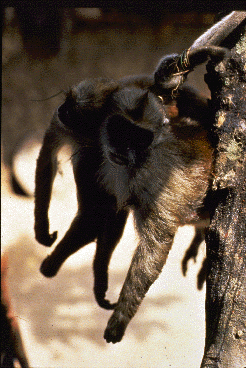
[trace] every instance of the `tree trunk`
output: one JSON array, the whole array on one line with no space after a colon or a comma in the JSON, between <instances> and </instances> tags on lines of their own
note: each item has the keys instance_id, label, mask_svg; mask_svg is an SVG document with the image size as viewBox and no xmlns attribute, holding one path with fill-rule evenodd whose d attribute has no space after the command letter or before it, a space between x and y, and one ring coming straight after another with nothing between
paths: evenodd
<instances>
[{"instance_id":1,"label":"tree trunk","mask_svg":"<svg viewBox=\"0 0 246 368\"><path fill-rule=\"evenodd\" d=\"M215 114L214 134L216 142L216 147L214 161L214 173L212 187L212 195L211 222L206 239L208 267L206 303L206 337L205 350L201 368L246 368L246 28L245 23L225 41L224 46L231 48L231 57L216 66L209 62L207 69L206 81L211 91L212 99L212 104Z\"/></svg>"}]
</instances>

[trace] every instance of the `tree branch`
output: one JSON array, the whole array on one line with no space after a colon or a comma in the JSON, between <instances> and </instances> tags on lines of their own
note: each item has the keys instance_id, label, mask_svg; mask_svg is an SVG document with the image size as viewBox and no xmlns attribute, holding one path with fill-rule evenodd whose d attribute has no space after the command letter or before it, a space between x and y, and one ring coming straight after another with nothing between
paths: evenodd
<instances>
[{"instance_id":1,"label":"tree branch","mask_svg":"<svg viewBox=\"0 0 246 368\"><path fill-rule=\"evenodd\" d=\"M207 279L206 312L206 339L205 350L201 368L246 368L246 362L246 27L244 21L240 28L222 45L232 47L230 58L215 66L212 63L208 63L206 79L212 95L212 104L215 114L214 132L216 145L214 161L214 174L212 186L213 190L211 212L211 222L206 239L207 245L208 274Z\"/></svg>"}]
</instances>

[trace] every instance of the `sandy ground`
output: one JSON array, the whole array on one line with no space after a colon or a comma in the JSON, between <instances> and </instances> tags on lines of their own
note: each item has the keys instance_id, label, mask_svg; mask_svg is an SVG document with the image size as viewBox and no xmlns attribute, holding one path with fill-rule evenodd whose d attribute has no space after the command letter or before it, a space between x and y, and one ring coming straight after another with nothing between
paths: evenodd
<instances>
[{"instance_id":1,"label":"sandy ground","mask_svg":"<svg viewBox=\"0 0 246 368\"><path fill-rule=\"evenodd\" d=\"M55 278L47 279L40 274L39 267L42 260L51 250L35 242L33 231L33 198L27 199L14 195L9 188L7 172L3 165L2 173L2 250L9 253L9 279L14 307L20 325L25 347L31 367L39 368L64 367L103 368L120 367L127 368L150 367L196 368L200 366L204 345L204 308L205 290L196 291L196 279L204 254L204 248L202 246L196 263L190 262L187 277L183 277L181 271L181 261L194 233L193 227L187 226L179 229L167 262L160 277L152 286L134 318L128 327L121 343L108 345L103 338L104 330L111 313L98 307L93 296L92 262L96 244L87 245L68 260ZM59 240L68 227L76 211L75 190L71 174L70 162L65 160L63 175L58 175L55 184L55 188L50 211L51 230L59 230ZM114 254L110 266L110 281L108 298L113 301L117 299L129 265L137 240L132 221L130 216L123 237ZM30 154L32 166L26 157L18 157L18 169L27 175L29 169L29 189L32 192L35 160ZM38 146L33 154L37 156Z\"/></svg>"}]
</instances>

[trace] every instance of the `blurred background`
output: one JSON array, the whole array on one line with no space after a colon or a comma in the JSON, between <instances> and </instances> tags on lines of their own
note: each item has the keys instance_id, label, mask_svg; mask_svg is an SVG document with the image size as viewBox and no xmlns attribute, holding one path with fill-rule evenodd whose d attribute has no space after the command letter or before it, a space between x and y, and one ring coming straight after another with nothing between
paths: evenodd
<instances>
[{"instance_id":1,"label":"blurred background","mask_svg":"<svg viewBox=\"0 0 246 368\"><path fill-rule=\"evenodd\" d=\"M121 343L114 345L104 343L103 334L110 312L98 308L93 296L92 261L96 245L91 244L78 252L68 260L54 279L46 279L38 272L41 261L51 251L35 241L33 232L34 184L35 165L44 132L50 121L54 111L64 100L64 94L57 94L86 78L99 77L121 78L128 75L152 73L161 57L169 53L179 53L190 46L196 38L214 23L215 14L206 12L168 12L165 6L155 9L141 8L66 8L30 6L30 2L22 1L20 6L4 8L2 12L2 133L1 137L2 185L2 252L8 255L8 281L12 306L19 325L25 350L31 367L157 367L194 368L199 366L202 358L204 345L204 304L205 290L197 291L195 279L206 251L204 246L200 248L196 263L190 262L187 277L183 277L181 271L181 261L194 233L194 229L188 225L179 230L167 263L160 277L149 291L137 314L131 322ZM67 230L76 211L76 198L69 155L65 150L60 155L61 167L55 182L50 211L51 230L59 230L59 239ZM110 283L108 296L112 301L116 301L138 240L130 217L122 240L114 253L110 267ZM203 80L205 69L202 65L189 76L189 82L209 97L209 92Z\"/></svg>"}]
</instances>

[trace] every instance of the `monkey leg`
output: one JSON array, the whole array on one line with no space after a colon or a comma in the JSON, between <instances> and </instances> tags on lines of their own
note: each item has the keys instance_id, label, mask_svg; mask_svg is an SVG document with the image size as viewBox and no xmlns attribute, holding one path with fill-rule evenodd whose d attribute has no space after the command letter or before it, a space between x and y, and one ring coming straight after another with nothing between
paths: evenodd
<instances>
[{"instance_id":1,"label":"monkey leg","mask_svg":"<svg viewBox=\"0 0 246 368\"><path fill-rule=\"evenodd\" d=\"M105 224L98 236L97 243L97 247L93 265L94 273L94 292L97 302L102 308L107 309L114 309L116 304L112 304L107 300L105 299L105 295L108 288L108 266L113 252L116 246L120 240L122 236L128 215L128 211L121 211L116 213L112 209L108 214Z\"/></svg>"},{"instance_id":2,"label":"monkey leg","mask_svg":"<svg viewBox=\"0 0 246 368\"><path fill-rule=\"evenodd\" d=\"M87 244L95 240L98 234L98 218L94 214L89 215L86 213L83 214L79 213L75 218L72 223L69 229L61 241L57 245L53 252L42 262L40 270L43 275L47 277L52 277L56 275L59 269L64 262L68 257Z\"/></svg>"},{"instance_id":3,"label":"monkey leg","mask_svg":"<svg viewBox=\"0 0 246 368\"><path fill-rule=\"evenodd\" d=\"M63 143L64 132L60 124L57 124L57 116L55 112L50 126L45 134L42 147L38 158L35 177L35 208L34 212L35 216L35 237L38 242L49 247L54 243L57 237L57 232L50 234L49 231L49 224L48 213L52 190L53 183L56 175L58 166L57 157L58 152Z\"/></svg>"},{"instance_id":4,"label":"monkey leg","mask_svg":"<svg viewBox=\"0 0 246 368\"><path fill-rule=\"evenodd\" d=\"M56 158L47 162L44 166L43 162L43 155L42 149L39 157L37 163L36 176L35 199L35 237L38 242L46 246L50 247L55 241L57 237L57 231L51 234L49 232L49 223L48 214L49 204L51 196L52 187L54 179L57 169L57 162Z\"/></svg>"},{"instance_id":5,"label":"monkey leg","mask_svg":"<svg viewBox=\"0 0 246 368\"><path fill-rule=\"evenodd\" d=\"M154 241L150 237L148 242L146 238L141 240L136 250L132 260L131 265L121 292L118 302L112 315L108 322L104 335L107 342L115 343L121 341L127 326L131 319L135 314L145 295L149 288L159 275L165 263L173 241L173 236L167 237L165 241L161 243Z\"/></svg>"}]
</instances>

